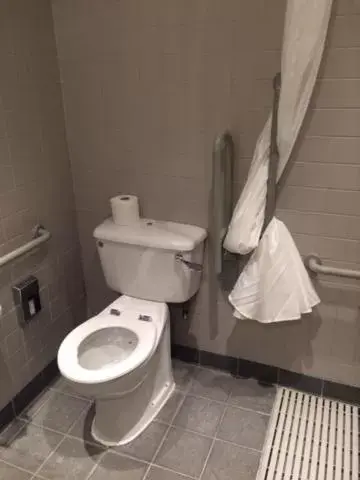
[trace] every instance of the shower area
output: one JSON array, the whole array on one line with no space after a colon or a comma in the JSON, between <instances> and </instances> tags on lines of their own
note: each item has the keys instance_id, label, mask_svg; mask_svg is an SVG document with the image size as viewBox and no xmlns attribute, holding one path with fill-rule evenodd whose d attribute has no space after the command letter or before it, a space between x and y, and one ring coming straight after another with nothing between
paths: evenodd
<instances>
[{"instance_id":1,"label":"shower area","mask_svg":"<svg viewBox=\"0 0 360 480\"><path fill-rule=\"evenodd\" d=\"M267 324L234 316L234 304L228 298L248 258L221 252L213 231L225 237L224 224L214 227L214 170L220 175L224 140L233 153L229 204L234 209L246 183L258 139L274 108L274 77L281 69L286 0L0 0L0 258L32 240L32 227L41 224L52 236L44 245L0 269L0 428L15 418L0 436L0 478L28 480L71 478L78 480L112 478L139 480L205 480L301 478L345 480L358 478L358 426L360 395L360 275L331 276L318 265L318 257L327 268L360 271L360 0L334 0L321 64L304 122L276 192L276 217L286 225L303 259L315 254L308 270L319 304L314 300L300 319ZM200 225L210 231L201 290L185 308L172 306L172 342L177 390L171 404L139 443L123 451L105 453L86 439L87 453L76 444L85 437L92 406L68 392L61 380L48 384L56 375L56 350L69 331L117 298L105 285L93 237L94 228L110 214L108 199L124 192L140 197L142 217ZM30 274L38 278L43 309L35 321L27 325L20 324L10 288ZM314 462L303 442L311 434ZM315 5L331 5L331 1L313 0Z\"/></svg>"},{"instance_id":2,"label":"shower area","mask_svg":"<svg viewBox=\"0 0 360 480\"><path fill-rule=\"evenodd\" d=\"M108 198L120 191L129 191L147 200L142 204L143 215L208 226L208 201L212 172L212 150L215 137L227 129L235 142L233 186L235 204L245 183L257 139L265 124L273 105L273 77L280 69L286 1L256 2L155 2L104 2L53 2L53 10L80 240L89 310L95 312L111 299L102 279L91 235L92 229L108 214ZM287 225L303 257L315 252L329 266L358 270L359 266L358 206L359 120L359 21L360 6L357 0L339 0L334 2L324 56L310 106L279 191L276 215ZM173 342L195 358L203 351L275 367L279 376L283 370L360 387L359 348L358 281L318 275L314 282L322 304L301 321L268 326L236 319L225 292L213 283L210 265L204 273L203 288L193 303L187 320L173 323Z\"/></svg>"}]
</instances>

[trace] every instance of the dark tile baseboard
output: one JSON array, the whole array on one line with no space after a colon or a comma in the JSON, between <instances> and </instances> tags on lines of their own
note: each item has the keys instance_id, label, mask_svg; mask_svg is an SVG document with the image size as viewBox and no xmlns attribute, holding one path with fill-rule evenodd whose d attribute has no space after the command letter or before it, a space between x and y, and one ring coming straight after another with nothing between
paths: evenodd
<instances>
[{"instance_id":1,"label":"dark tile baseboard","mask_svg":"<svg viewBox=\"0 0 360 480\"><path fill-rule=\"evenodd\" d=\"M295 389L314 394L318 395L322 395L323 385L323 380L316 378L297 373L282 369L278 369L278 384L285 387L295 388Z\"/></svg>"},{"instance_id":2,"label":"dark tile baseboard","mask_svg":"<svg viewBox=\"0 0 360 480\"><path fill-rule=\"evenodd\" d=\"M355 387L337 383L328 381L325 381L323 388L323 395L327 397L345 401L351 403L355 403L360 405L360 388Z\"/></svg>"},{"instance_id":3,"label":"dark tile baseboard","mask_svg":"<svg viewBox=\"0 0 360 480\"><path fill-rule=\"evenodd\" d=\"M0 411L0 430L6 426L9 423L40 393L58 374L57 360L55 359L48 364L43 371L42 371L30 382Z\"/></svg>"},{"instance_id":4,"label":"dark tile baseboard","mask_svg":"<svg viewBox=\"0 0 360 480\"><path fill-rule=\"evenodd\" d=\"M269 384L277 384L320 395L351 403L360 404L360 388L329 381L312 377L244 359L225 356L181 345L172 345L172 356L185 362L197 364L203 366L215 368L229 372L234 375L245 378L253 378L261 382ZM56 359L55 359L14 397L5 407L0 410L0 430L13 420L59 373Z\"/></svg>"},{"instance_id":5,"label":"dark tile baseboard","mask_svg":"<svg viewBox=\"0 0 360 480\"><path fill-rule=\"evenodd\" d=\"M263 383L280 385L306 392L360 405L360 388L333 382L297 373L271 366L239 358L230 357L192 348L192 347L172 345L172 356L185 362L194 363L203 366L215 368L229 372L234 375L245 378L253 378Z\"/></svg>"}]
</instances>

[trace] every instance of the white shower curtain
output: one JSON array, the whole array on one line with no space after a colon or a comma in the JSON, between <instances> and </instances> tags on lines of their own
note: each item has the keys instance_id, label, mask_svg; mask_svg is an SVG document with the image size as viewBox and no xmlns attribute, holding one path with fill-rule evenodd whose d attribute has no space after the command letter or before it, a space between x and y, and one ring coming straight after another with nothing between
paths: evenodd
<instances>
[{"instance_id":1,"label":"white shower curtain","mask_svg":"<svg viewBox=\"0 0 360 480\"><path fill-rule=\"evenodd\" d=\"M270 117L257 142L252 163L247 181L236 207L223 245L228 251L244 255L253 252L247 265L242 272L228 299L234 307L234 315L239 318L253 319L263 323L286 321L299 319L302 314L310 312L320 301L312 285L299 253L287 228L281 221L274 217L260 239L264 218L267 184L271 127ZM332 7L332 0L288 0L286 14L282 58L282 80L278 116L278 145L280 156L278 175L279 180L290 157L304 119L316 81L324 48Z\"/></svg>"}]
</instances>

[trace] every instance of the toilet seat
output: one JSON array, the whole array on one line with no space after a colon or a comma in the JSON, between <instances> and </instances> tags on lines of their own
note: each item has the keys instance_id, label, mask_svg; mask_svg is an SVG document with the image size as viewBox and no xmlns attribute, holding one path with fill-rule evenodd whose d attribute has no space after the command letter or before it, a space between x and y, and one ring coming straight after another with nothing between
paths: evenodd
<instances>
[{"instance_id":1,"label":"toilet seat","mask_svg":"<svg viewBox=\"0 0 360 480\"><path fill-rule=\"evenodd\" d=\"M58 353L58 363L61 373L70 380L78 383L89 384L97 384L110 381L125 375L135 369L146 361L150 356L156 344L156 328L153 323L139 320L139 314L132 311L123 311L120 316L116 316L102 313L88 320L76 328L65 338L60 347ZM92 369L86 368L80 364L79 351L80 347L91 335L106 329L126 329L136 336L137 344L128 356L124 359L117 361L115 356L114 361L98 369Z\"/></svg>"}]
</instances>

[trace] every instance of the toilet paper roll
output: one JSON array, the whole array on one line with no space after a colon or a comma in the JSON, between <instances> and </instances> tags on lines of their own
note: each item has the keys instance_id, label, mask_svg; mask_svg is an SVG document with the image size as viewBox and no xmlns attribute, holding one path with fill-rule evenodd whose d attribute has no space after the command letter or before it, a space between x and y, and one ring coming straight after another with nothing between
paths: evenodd
<instances>
[{"instance_id":1,"label":"toilet paper roll","mask_svg":"<svg viewBox=\"0 0 360 480\"><path fill-rule=\"evenodd\" d=\"M131 195L122 195L111 198L110 201L112 212L113 220L115 224L124 226L128 225L132 225L137 222L138 222L140 217L139 212L139 204L138 197Z\"/></svg>"}]
</instances>

